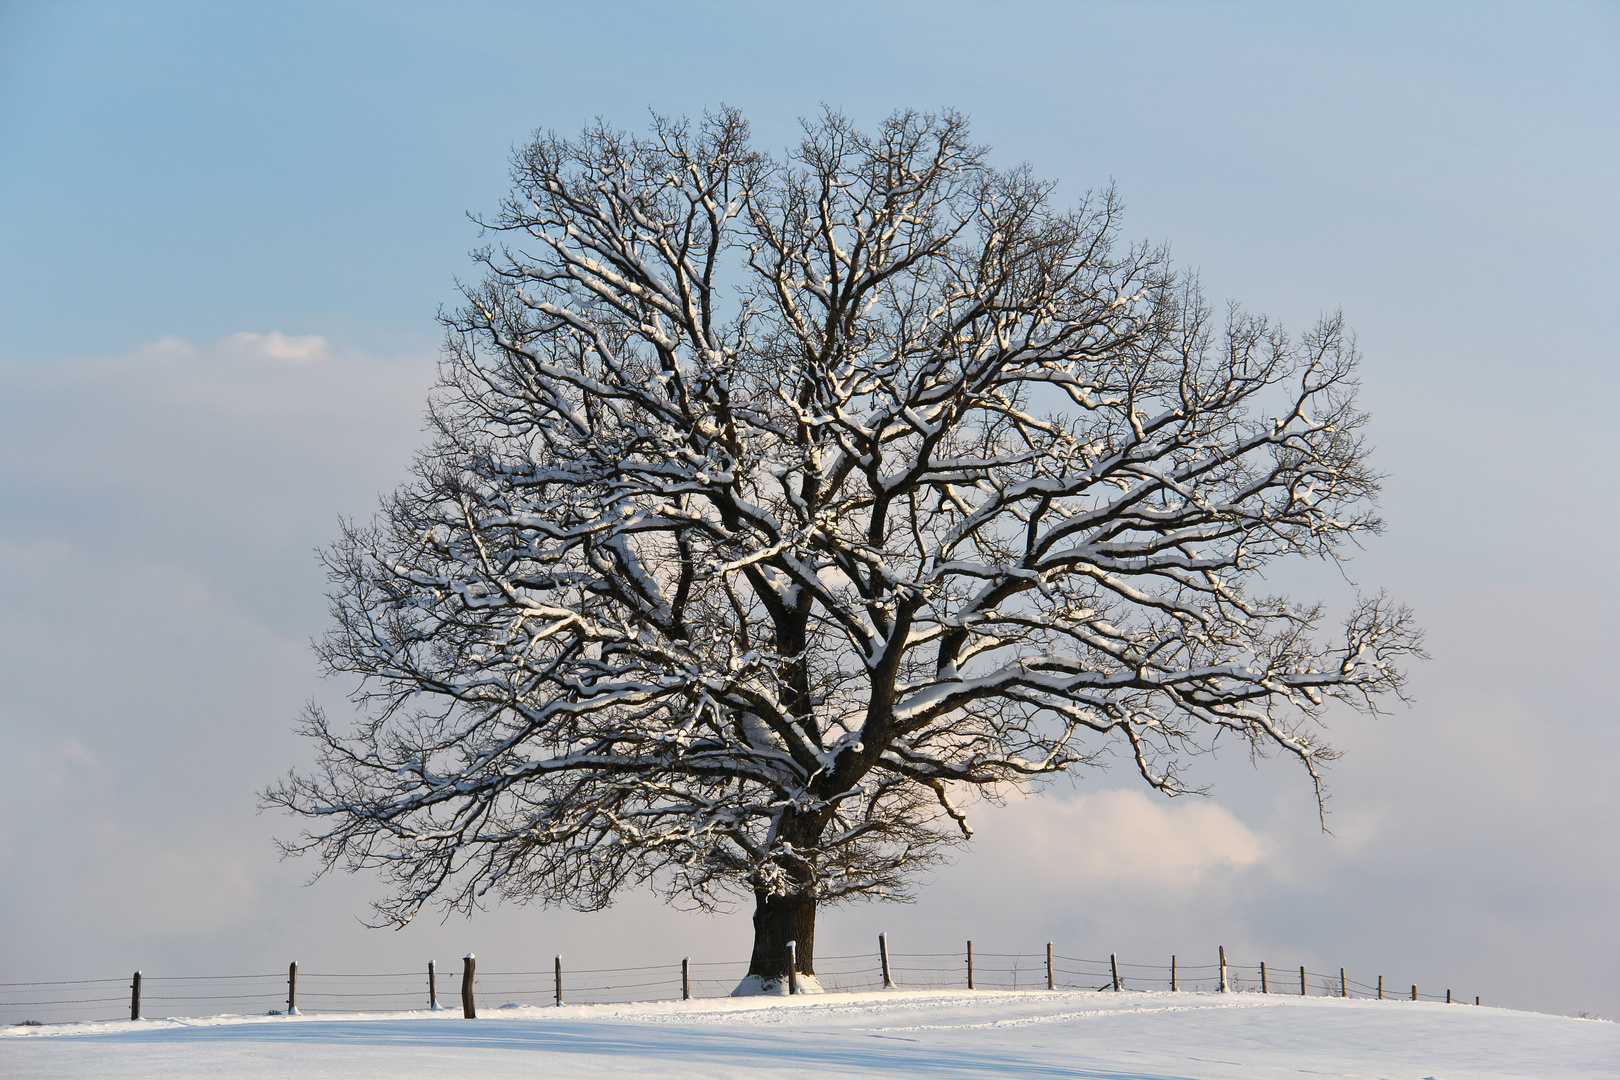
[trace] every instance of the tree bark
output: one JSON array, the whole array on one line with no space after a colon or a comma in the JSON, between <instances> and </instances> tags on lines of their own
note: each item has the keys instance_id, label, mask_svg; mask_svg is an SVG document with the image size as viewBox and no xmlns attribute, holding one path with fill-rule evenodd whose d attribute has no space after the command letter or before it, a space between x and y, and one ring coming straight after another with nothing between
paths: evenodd
<instances>
[{"instance_id":1,"label":"tree bark","mask_svg":"<svg viewBox=\"0 0 1620 1080\"><path fill-rule=\"evenodd\" d=\"M786 980L787 974L786 950L788 942L796 942L796 968L801 975L813 975L814 937L816 902L813 897L801 895L769 895L762 890L756 890L756 909L753 919L755 931L754 945L748 974L766 979Z\"/></svg>"}]
</instances>

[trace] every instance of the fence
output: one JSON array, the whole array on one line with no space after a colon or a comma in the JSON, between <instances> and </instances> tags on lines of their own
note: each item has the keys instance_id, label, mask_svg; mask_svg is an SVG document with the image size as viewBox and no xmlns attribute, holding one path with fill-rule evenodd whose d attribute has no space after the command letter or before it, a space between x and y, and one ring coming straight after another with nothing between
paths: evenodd
<instances>
[{"instance_id":1,"label":"fence","mask_svg":"<svg viewBox=\"0 0 1620 1080\"><path fill-rule=\"evenodd\" d=\"M490 1006L624 1003L728 996L747 973L749 961L693 962L689 958L659 965L573 970L556 957L551 965L534 970L477 970L475 957L466 956L457 972L439 971L431 961L422 970L375 973L302 972L295 962L284 971L242 975L171 976L134 973L133 978L0 982L0 1025L225 1014L364 1013L454 1009L475 1017L478 1001ZM886 937L880 935L877 952L815 957L816 978L827 992L855 992L889 988L918 989L1153 991L1264 993L1453 1003L1453 993L1420 993L1416 985L1398 987L1378 975L1372 984L1349 978L1344 968L1324 974L1297 967L1229 964L1221 947L1213 964L1185 964L1172 955L1167 963L1153 964L1073 957L1055 951L1050 943L1042 953L976 953L971 941L958 953L890 953ZM452 988L460 998L446 1006Z\"/></svg>"}]
</instances>

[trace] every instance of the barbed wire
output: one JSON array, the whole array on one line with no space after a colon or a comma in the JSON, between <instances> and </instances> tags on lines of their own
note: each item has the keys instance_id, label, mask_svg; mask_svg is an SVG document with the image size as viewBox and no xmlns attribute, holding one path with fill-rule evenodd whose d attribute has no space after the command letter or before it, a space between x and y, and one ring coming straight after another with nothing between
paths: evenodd
<instances>
[{"instance_id":1,"label":"barbed wire","mask_svg":"<svg viewBox=\"0 0 1620 1080\"><path fill-rule=\"evenodd\" d=\"M170 996L142 995L142 1001L217 1001L221 1002L259 1000L277 1000L278 996L274 994L251 994L218 996L214 995L186 995Z\"/></svg>"},{"instance_id":2,"label":"barbed wire","mask_svg":"<svg viewBox=\"0 0 1620 1080\"><path fill-rule=\"evenodd\" d=\"M119 978L91 979L67 980L32 981L22 982L0 982L0 987L62 985L87 985L91 984L120 983L125 982L127 977Z\"/></svg>"},{"instance_id":3,"label":"barbed wire","mask_svg":"<svg viewBox=\"0 0 1620 1080\"><path fill-rule=\"evenodd\" d=\"M147 976L143 974L143 982L178 981L208 981L281 978L285 977L285 971L259 974L237 975L191 976Z\"/></svg>"},{"instance_id":4,"label":"barbed wire","mask_svg":"<svg viewBox=\"0 0 1620 1080\"><path fill-rule=\"evenodd\" d=\"M1208 992L1220 988L1221 964L1149 963L1108 958L1082 958L1054 952L975 952L971 960L974 988L992 990L1168 990L1172 984L1186 992ZM688 992L695 997L726 996L750 964L746 959L687 962L684 980L681 962L561 971L563 1004L622 1003L649 999L636 991L657 991L670 998ZM391 1002L428 1007L427 969L373 972L297 972L299 1012L359 1012ZM1292 995L1318 988L1321 996L1463 1004L1466 999L1386 982L1383 987L1351 978L1344 972L1303 972L1305 985L1295 990L1297 967L1227 963L1225 973L1228 992ZM173 1004L257 1005L284 1000L286 972L240 974L141 976L146 984L260 982L235 992L143 995L143 1002ZM969 961L963 952L889 953L889 976L899 988L964 989ZM474 980L478 997L514 999L505 1004L529 1006L522 999L540 999L551 1005L557 997L556 965L544 969L478 972ZM817 978L825 989L849 992L883 987L881 956L873 952L819 956ZM0 1001L0 1010L47 1010L67 1014L128 999L119 995L88 998ZM93 987L123 984L125 978L0 981L0 989L21 990L74 986ZM374 986L379 979L414 980L412 986L381 990L349 989L340 984L349 979ZM455 997L458 972L451 968L434 972L444 980L445 998ZM537 980L512 986L510 980ZM0 1014L0 1023L15 1022Z\"/></svg>"}]
</instances>

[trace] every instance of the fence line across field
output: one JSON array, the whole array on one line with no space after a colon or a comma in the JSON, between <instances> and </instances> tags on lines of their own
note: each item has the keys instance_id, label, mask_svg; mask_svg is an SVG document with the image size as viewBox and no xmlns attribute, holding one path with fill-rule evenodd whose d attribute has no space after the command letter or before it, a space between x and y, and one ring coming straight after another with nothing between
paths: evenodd
<instances>
[{"instance_id":1,"label":"fence line across field","mask_svg":"<svg viewBox=\"0 0 1620 1080\"><path fill-rule=\"evenodd\" d=\"M206 1004L215 1010L276 1014L395 1012L447 1009L440 999L440 975L459 992L463 1017L476 1018L477 998L500 1001L500 1007L576 1004L610 1004L728 996L749 970L747 960L699 961L570 970L557 955L548 969L477 972L475 956L466 956L460 974L438 970L431 960L423 970L379 972L301 972L295 961L283 972L236 975L132 975L127 996L102 996L122 978L0 982L0 1025L142 1018L143 1003L186 1003L180 1010L194 1014ZM1466 1003L1451 992L1420 992L1417 984L1396 985L1380 975L1372 984L1348 977L1346 969L1325 973L1294 967L1229 963L1223 947L1217 949L1218 963L1188 964L1171 955L1168 964L1068 956L1047 943L1042 953L975 952L971 940L961 952L891 953L886 935L880 935L876 952L819 957L815 976L824 990L839 992L899 989L1162 991L1288 994L1390 1000ZM129 1007L108 1016L118 1001ZM88 991L93 997L60 997Z\"/></svg>"}]
</instances>

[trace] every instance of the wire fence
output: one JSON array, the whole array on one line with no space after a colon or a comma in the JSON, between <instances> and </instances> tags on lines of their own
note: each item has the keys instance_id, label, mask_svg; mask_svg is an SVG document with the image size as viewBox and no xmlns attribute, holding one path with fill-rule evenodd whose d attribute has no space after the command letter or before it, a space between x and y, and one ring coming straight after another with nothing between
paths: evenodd
<instances>
[{"instance_id":1,"label":"wire fence","mask_svg":"<svg viewBox=\"0 0 1620 1080\"><path fill-rule=\"evenodd\" d=\"M198 976L143 975L98 979L0 982L0 1025L48 1024L135 1018L296 1013L386 1013L437 1009L464 1012L469 972L474 1008L625 1003L729 996L749 972L748 960L694 962L573 970L557 957L551 966L530 970L474 970L470 957L461 972L434 970L353 973L289 970L254 974ZM900 989L1154 991L1256 993L1461 1003L1451 992L1420 992L1416 985L1397 986L1378 975L1370 982L1349 977L1345 971L1317 972L1300 967L1226 963L1223 948L1216 964L1185 964L1174 956L1159 964L1068 956L1048 945L1042 953L991 953L973 951L918 953L887 952L886 941L875 952L814 957L815 978L829 993Z\"/></svg>"}]
</instances>

